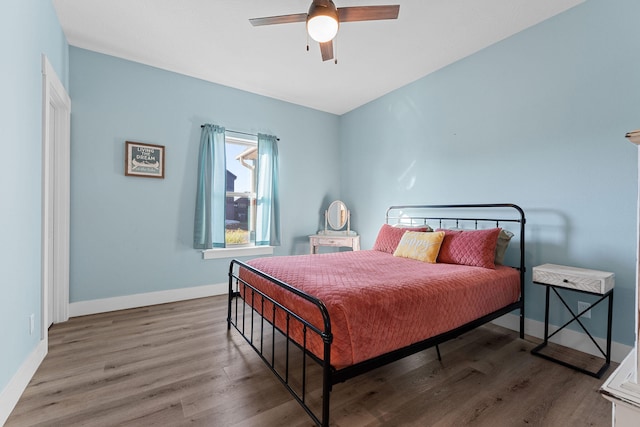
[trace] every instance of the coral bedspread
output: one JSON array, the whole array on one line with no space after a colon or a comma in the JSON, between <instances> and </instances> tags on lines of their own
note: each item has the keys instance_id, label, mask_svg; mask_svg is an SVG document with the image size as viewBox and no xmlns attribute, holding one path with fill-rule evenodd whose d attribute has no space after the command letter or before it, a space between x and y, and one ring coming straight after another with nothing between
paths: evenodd
<instances>
[{"instance_id":1,"label":"coral bedspread","mask_svg":"<svg viewBox=\"0 0 640 427\"><path fill-rule=\"evenodd\" d=\"M496 266L496 270L451 264L430 264L410 259L396 257L384 252L366 250L362 251L252 259L248 264L305 292L322 300L328 309L334 338L331 351L331 365L339 369L438 335L495 311L517 301L520 293L519 272L512 267ZM322 319L317 309L304 300L245 270L240 273L243 279L322 329ZM322 359L322 341L318 336L307 337L307 348ZM302 343L301 327L291 324L290 333L298 343ZM280 310L274 322L283 331L286 323L284 315ZM270 320L271 307L266 302L264 307L265 319ZM243 298L252 303L246 288L242 288ZM253 303L259 312L263 308L256 299Z\"/></svg>"}]
</instances>

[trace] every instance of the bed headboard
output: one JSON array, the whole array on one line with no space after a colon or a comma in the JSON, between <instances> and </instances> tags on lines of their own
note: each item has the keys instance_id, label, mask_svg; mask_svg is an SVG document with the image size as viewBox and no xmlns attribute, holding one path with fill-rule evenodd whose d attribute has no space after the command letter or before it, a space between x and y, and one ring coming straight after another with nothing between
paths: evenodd
<instances>
[{"instance_id":1,"label":"bed headboard","mask_svg":"<svg viewBox=\"0 0 640 427\"><path fill-rule=\"evenodd\" d=\"M509 247L517 247L519 251L519 260L518 265L513 267L520 269L522 287L524 287L525 256L525 225L526 221L524 211L518 205L512 204L454 204L450 205L404 205L390 206L386 212L385 223L392 225L398 225L417 226L428 225L432 228L455 228L480 229L498 227L511 231L518 241L512 241Z\"/></svg>"}]
</instances>

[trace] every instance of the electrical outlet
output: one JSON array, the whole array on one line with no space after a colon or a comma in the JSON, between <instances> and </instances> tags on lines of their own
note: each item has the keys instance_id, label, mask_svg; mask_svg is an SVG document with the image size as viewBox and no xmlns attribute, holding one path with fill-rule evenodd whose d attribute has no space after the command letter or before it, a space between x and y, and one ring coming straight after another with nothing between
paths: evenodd
<instances>
[{"instance_id":1,"label":"electrical outlet","mask_svg":"<svg viewBox=\"0 0 640 427\"><path fill-rule=\"evenodd\" d=\"M579 301L578 304L578 313L579 313L586 309L590 306L590 304L586 302ZM587 310L582 316L584 318L591 318L591 310Z\"/></svg>"},{"instance_id":2,"label":"electrical outlet","mask_svg":"<svg viewBox=\"0 0 640 427\"><path fill-rule=\"evenodd\" d=\"M35 327L35 315L32 313L29 317L29 327L30 335L32 335L34 331Z\"/></svg>"}]
</instances>

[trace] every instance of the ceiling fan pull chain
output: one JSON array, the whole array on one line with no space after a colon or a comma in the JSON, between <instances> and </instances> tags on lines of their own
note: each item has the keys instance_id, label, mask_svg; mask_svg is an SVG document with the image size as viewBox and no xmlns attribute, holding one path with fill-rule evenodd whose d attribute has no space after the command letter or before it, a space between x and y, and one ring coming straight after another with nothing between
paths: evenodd
<instances>
[{"instance_id":1,"label":"ceiling fan pull chain","mask_svg":"<svg viewBox=\"0 0 640 427\"><path fill-rule=\"evenodd\" d=\"M338 44L337 40L338 38L337 35L334 39L335 43L334 44L334 52L335 56L334 60L334 64L337 65L338 61L337 62L338 50Z\"/></svg>"},{"instance_id":2,"label":"ceiling fan pull chain","mask_svg":"<svg viewBox=\"0 0 640 427\"><path fill-rule=\"evenodd\" d=\"M306 49L308 53L309 50L309 36L307 31L306 33Z\"/></svg>"}]
</instances>

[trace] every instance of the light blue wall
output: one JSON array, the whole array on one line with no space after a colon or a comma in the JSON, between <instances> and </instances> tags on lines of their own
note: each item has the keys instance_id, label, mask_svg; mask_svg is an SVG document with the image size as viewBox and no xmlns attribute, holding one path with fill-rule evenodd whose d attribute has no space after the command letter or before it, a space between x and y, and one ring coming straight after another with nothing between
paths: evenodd
<instances>
[{"instance_id":1,"label":"light blue wall","mask_svg":"<svg viewBox=\"0 0 640 427\"><path fill-rule=\"evenodd\" d=\"M2 57L2 69L0 81L0 177L0 241L0 338L0 391L5 387L27 357L35 348L40 338L41 258L41 195L42 91L41 54L45 53L64 85L68 82L68 46L50 1L40 0L4 0L0 6L0 50ZM33 313L36 318L36 329L33 334L29 335L29 316Z\"/></svg>"},{"instance_id":2,"label":"light blue wall","mask_svg":"<svg viewBox=\"0 0 640 427\"><path fill-rule=\"evenodd\" d=\"M201 124L211 122L237 131L270 133L279 137L282 226L282 246L275 250L276 256L308 252L308 236L317 230L321 211L339 192L338 117L333 115L85 50L70 48L72 114L71 185L71 243L70 298L71 302L220 283L227 281L228 260L203 260L200 252L192 248L198 148ZM164 145L166 149L166 178L162 180L124 176L124 145L126 140ZM224 59L220 57L220 66L225 66Z\"/></svg>"},{"instance_id":3,"label":"light blue wall","mask_svg":"<svg viewBox=\"0 0 640 427\"><path fill-rule=\"evenodd\" d=\"M4 62L0 106L2 157L0 171L1 282L0 317L3 347L0 353L0 388L4 388L36 345L41 331L28 335L28 317L33 312L40 325L41 223L41 52L47 55L72 97L72 135L71 302L224 282L228 261L205 261L191 248L196 154L201 123L215 122L240 131L276 133L280 139L283 208L283 245L275 253L281 255L307 252L307 235L321 224L321 210L334 198L342 197L354 212L354 226L362 235L364 248L371 246L388 204L401 203L509 201L522 205L528 214L528 265L552 262L614 271L617 277L613 339L632 344L633 301L637 180L636 149L622 137L626 131L640 127L637 101L640 97L640 39L634 19L640 16L640 4L634 0L588 0L584 4L375 101L340 118L282 102L79 49L69 49L49 0L6 0L0 7L0 49ZM167 146L166 180L124 177L123 147L125 139ZM541 320L543 289L531 283L528 271L528 316ZM592 323L602 337L602 316L596 313Z\"/></svg>"},{"instance_id":4,"label":"light blue wall","mask_svg":"<svg viewBox=\"0 0 640 427\"><path fill-rule=\"evenodd\" d=\"M626 132L640 127L640 34L637 19L640 15L640 3L636 0L589 0L579 6L340 117L343 197L354 211L354 227L360 231L364 249L372 246L387 205L413 203L513 202L523 207L527 215L527 317L543 320L544 288L531 283L531 266L549 262L610 271L616 274L613 340L632 346L633 342L637 177L637 149L623 137ZM593 319L585 321L600 336L605 336L605 316L594 311ZM563 314L553 309L552 322L559 325Z\"/></svg>"}]
</instances>

